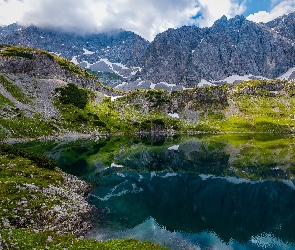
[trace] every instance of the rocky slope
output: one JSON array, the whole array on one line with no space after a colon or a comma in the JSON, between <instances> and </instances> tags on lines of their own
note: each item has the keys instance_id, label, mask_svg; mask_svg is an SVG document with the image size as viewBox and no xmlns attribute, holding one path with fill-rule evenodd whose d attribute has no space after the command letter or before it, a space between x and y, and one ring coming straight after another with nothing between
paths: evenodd
<instances>
[{"instance_id":1,"label":"rocky slope","mask_svg":"<svg viewBox=\"0 0 295 250\"><path fill-rule=\"evenodd\" d=\"M84 235L93 223L93 216L95 216L95 223L99 219L97 210L86 201L85 197L93 186L73 176L64 173L60 170L56 168L56 162L44 156L38 155L6 145L0 145L0 245L0 249L55 249L59 250L70 249L167 249L151 243L143 242L143 243L133 240L116 240L105 242L99 242L95 240L84 239Z\"/></svg>"},{"instance_id":2,"label":"rocky slope","mask_svg":"<svg viewBox=\"0 0 295 250\"><path fill-rule=\"evenodd\" d=\"M227 84L219 86L203 87L197 87L192 89L168 92L163 90L138 90L127 92L111 89L100 84L97 78L81 68L66 60L43 51L19 47L4 47L0 51L0 139L27 137L32 138L43 136L62 135L74 132L103 134L147 132L158 133L162 131L166 133L225 132L256 132L293 133L295 109L294 83L290 81L272 80L259 80L246 81L235 85Z\"/></svg>"},{"instance_id":3,"label":"rocky slope","mask_svg":"<svg viewBox=\"0 0 295 250\"><path fill-rule=\"evenodd\" d=\"M294 55L295 50L294 45L294 38L293 34L294 26L293 14L277 19L267 24L257 23L247 20L242 15L228 20L225 16L215 22L213 26L209 28L199 29L195 27L184 27L173 30L171 29L158 35L148 48L144 61L143 70L134 77L133 81L138 79L150 81L154 83L165 82L169 84L182 85L186 87L193 87L197 85L201 82L209 83L220 83L234 80L225 78L233 75L246 76L251 79L259 78L263 77L268 78L276 78L288 71L291 68L295 66Z\"/></svg>"},{"instance_id":4,"label":"rocky slope","mask_svg":"<svg viewBox=\"0 0 295 250\"><path fill-rule=\"evenodd\" d=\"M277 78L290 80L295 78L294 43L295 39L294 32L294 20L295 12L278 18L268 23L257 23L247 20L242 15L228 20L225 16L218 20L209 28L200 28L193 26L186 26L176 29L170 29L157 35L152 44L131 32L120 30L105 33L88 35L84 36L66 33L60 31L30 27L24 28L15 24L2 28L0 36L0 43L6 43L41 48L58 54L81 66L96 71L114 73L121 75L115 78L102 76L102 80L110 86L117 86L117 88L127 90L139 88L158 88L173 90L213 84L217 85L227 82L238 82L251 79L268 79Z\"/></svg>"},{"instance_id":5,"label":"rocky slope","mask_svg":"<svg viewBox=\"0 0 295 250\"><path fill-rule=\"evenodd\" d=\"M5 43L40 48L60 55L83 67L96 71L114 73L118 74L122 78L103 75L102 80L110 86L116 86L120 89L153 88L160 88L170 90L174 90L203 85L221 84L225 82L237 82L248 79L265 79L278 78L290 80L295 78L294 70L295 64L294 55L295 51L294 42L294 13L277 18L269 23L257 23L247 20L242 16L228 19L224 16L215 22L212 27L203 29L193 26L186 26L176 29L170 29L156 36L152 44L131 32L120 30L99 34L83 35L76 35L54 30L42 29L33 26L29 27L21 27L15 24L0 29L0 43Z\"/></svg>"},{"instance_id":6,"label":"rocky slope","mask_svg":"<svg viewBox=\"0 0 295 250\"><path fill-rule=\"evenodd\" d=\"M274 32L292 41L294 41L295 39L295 22L294 24L295 13L291 13L287 15L284 15L275 19L274 20L264 24Z\"/></svg>"},{"instance_id":7,"label":"rocky slope","mask_svg":"<svg viewBox=\"0 0 295 250\"><path fill-rule=\"evenodd\" d=\"M9 47L3 46L0 50L0 103L1 107L0 112L1 116L1 120L0 124L1 130L0 134L24 133L38 134L38 130L42 134L46 134L41 125L44 121L45 130L60 130L58 123L63 121L59 111L54 103L54 98L57 94L53 91L57 88L65 86L69 83L73 83L78 86L100 93L96 95L97 101L107 95L107 96L118 95L116 91L105 87L99 82L97 78L78 66L64 59L40 50L18 47ZM22 131L20 124L24 125L25 131ZM11 128L11 122L15 123L13 128Z\"/></svg>"},{"instance_id":8,"label":"rocky slope","mask_svg":"<svg viewBox=\"0 0 295 250\"><path fill-rule=\"evenodd\" d=\"M133 73L133 74L139 70L138 66L142 65L142 58L149 44L150 43L132 32L121 30L116 30L103 33L79 35L71 33L68 33L57 30L38 28L34 26L27 27L23 27L16 24L13 24L6 27L0 28L0 43L6 44L27 46L33 48L39 48L51 52L53 52L84 67L97 71L114 72L126 77Z\"/></svg>"}]
</instances>

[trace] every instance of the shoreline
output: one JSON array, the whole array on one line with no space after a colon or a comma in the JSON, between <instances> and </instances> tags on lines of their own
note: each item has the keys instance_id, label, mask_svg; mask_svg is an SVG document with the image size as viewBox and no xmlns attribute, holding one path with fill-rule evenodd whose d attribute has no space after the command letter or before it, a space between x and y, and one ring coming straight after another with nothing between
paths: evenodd
<instances>
[{"instance_id":1,"label":"shoreline","mask_svg":"<svg viewBox=\"0 0 295 250\"><path fill-rule=\"evenodd\" d=\"M188 132L166 131L148 131L150 132L140 131L142 132L126 133L109 133L105 134L93 133L88 133L70 132L55 136L43 136L36 138L11 138L0 140L0 144L12 144L39 141L65 140L70 141L80 139L93 139L93 138L97 139L110 137L131 136L164 136L185 135L224 135L226 134L231 135L235 134L239 135L246 134L253 135L257 134L257 135L261 134L270 135L291 135L295 136L295 132L293 133L271 132L233 132L211 131L192 131Z\"/></svg>"}]
</instances>

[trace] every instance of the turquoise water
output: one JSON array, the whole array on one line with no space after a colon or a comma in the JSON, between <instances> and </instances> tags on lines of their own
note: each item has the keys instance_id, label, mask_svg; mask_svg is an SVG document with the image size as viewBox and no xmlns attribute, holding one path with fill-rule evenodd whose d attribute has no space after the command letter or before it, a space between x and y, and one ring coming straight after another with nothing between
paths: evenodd
<instances>
[{"instance_id":1,"label":"turquoise water","mask_svg":"<svg viewBox=\"0 0 295 250\"><path fill-rule=\"evenodd\" d=\"M97 184L97 188L91 191L87 200L99 209L100 215L88 237L104 240L116 238L133 238L152 241L172 249L295 249L295 140L292 136L246 135L221 135L219 136L186 136L170 138L164 137L116 137L100 139L35 142L18 145L33 151L45 154L56 159L63 170Z\"/></svg>"}]
</instances>

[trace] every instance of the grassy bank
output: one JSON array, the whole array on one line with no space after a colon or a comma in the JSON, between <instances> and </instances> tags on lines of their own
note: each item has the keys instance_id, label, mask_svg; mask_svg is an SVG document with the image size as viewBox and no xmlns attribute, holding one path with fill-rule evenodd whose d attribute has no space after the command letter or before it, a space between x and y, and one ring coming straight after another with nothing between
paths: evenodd
<instances>
[{"instance_id":1,"label":"grassy bank","mask_svg":"<svg viewBox=\"0 0 295 250\"><path fill-rule=\"evenodd\" d=\"M133 240L117 240L105 242L100 242L93 240L79 239L75 236L86 232L87 228L82 228L83 221L81 218L90 211L90 207L84 200L77 190L85 192L89 189L86 183L64 174L53 165L57 164L52 160L42 156L9 146L0 146L0 244L0 249L101 249L164 249L154 244L145 242L140 242ZM69 198L73 195L74 199Z\"/></svg>"}]
</instances>

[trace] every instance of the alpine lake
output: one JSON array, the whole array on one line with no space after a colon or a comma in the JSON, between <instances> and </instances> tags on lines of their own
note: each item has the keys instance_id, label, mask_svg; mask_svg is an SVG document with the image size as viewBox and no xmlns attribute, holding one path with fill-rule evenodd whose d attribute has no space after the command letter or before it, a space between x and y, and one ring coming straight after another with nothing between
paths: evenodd
<instances>
[{"instance_id":1,"label":"alpine lake","mask_svg":"<svg viewBox=\"0 0 295 250\"><path fill-rule=\"evenodd\" d=\"M29 142L15 145L31 151L43 154L56 159L60 168L64 171L95 184L95 188L88 194L87 201L98 208L99 216L94 219L94 226L86 237L102 240L122 238L134 238L139 240L154 242L171 249L295 249L295 135L259 134L228 134L221 135L169 136L135 136L58 140Z\"/></svg>"}]
</instances>

